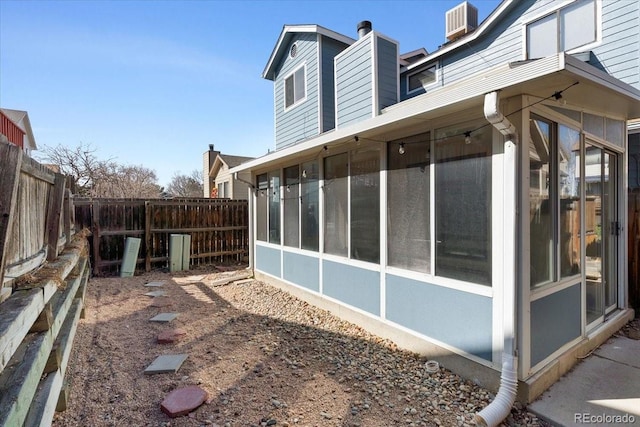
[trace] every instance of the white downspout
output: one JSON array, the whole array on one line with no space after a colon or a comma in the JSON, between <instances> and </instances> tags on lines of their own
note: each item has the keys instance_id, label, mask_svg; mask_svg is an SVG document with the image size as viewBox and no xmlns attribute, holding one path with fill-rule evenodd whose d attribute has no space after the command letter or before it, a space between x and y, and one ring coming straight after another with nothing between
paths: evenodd
<instances>
[{"instance_id":1,"label":"white downspout","mask_svg":"<svg viewBox=\"0 0 640 427\"><path fill-rule=\"evenodd\" d=\"M517 355L515 335L516 329L516 246L515 242L516 230L516 186L518 181L517 176L517 145L518 139L515 126L499 111L499 93L494 91L485 95L484 110L485 117L506 139L504 146L504 182L505 202L511 205L504 211L513 213L505 216L503 234L510 237L505 239L504 255L511 254L512 260L505 259L505 271L503 287L504 309L503 327L504 331L504 342L502 358L502 370L499 390L494 400L474 417L477 425L492 427L498 426L509 414L516 398L518 381L517 374Z\"/></svg>"}]
</instances>

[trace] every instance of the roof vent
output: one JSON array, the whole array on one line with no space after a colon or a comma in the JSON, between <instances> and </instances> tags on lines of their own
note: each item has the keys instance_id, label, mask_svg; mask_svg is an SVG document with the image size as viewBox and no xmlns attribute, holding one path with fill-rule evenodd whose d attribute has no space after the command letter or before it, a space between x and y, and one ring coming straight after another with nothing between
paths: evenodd
<instances>
[{"instance_id":1,"label":"roof vent","mask_svg":"<svg viewBox=\"0 0 640 427\"><path fill-rule=\"evenodd\" d=\"M466 1L446 12L446 37L450 42L466 34L476 28L478 23L478 15L477 8Z\"/></svg>"},{"instance_id":2,"label":"roof vent","mask_svg":"<svg viewBox=\"0 0 640 427\"><path fill-rule=\"evenodd\" d=\"M298 51L298 47L297 43L294 43L291 47L289 53L291 58L295 58L297 55Z\"/></svg>"},{"instance_id":3,"label":"roof vent","mask_svg":"<svg viewBox=\"0 0 640 427\"><path fill-rule=\"evenodd\" d=\"M366 21L362 21L357 24L357 29L358 37L359 39L363 37L372 31L372 24L370 21L364 20Z\"/></svg>"}]
</instances>

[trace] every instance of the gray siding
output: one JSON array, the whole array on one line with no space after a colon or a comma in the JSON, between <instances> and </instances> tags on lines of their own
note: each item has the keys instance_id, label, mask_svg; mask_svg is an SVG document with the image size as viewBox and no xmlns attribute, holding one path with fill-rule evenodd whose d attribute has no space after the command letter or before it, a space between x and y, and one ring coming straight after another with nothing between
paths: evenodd
<instances>
[{"instance_id":1,"label":"gray siding","mask_svg":"<svg viewBox=\"0 0 640 427\"><path fill-rule=\"evenodd\" d=\"M288 281L311 290L319 292L319 259L317 258L289 252L284 252L283 257L283 278Z\"/></svg>"},{"instance_id":2,"label":"gray siding","mask_svg":"<svg viewBox=\"0 0 640 427\"><path fill-rule=\"evenodd\" d=\"M318 48L317 35L313 33L301 33L294 36L290 45L296 42L298 43L298 52L295 58L285 55L276 73L277 77L274 84L275 96L275 129L276 149L282 149L302 140L319 134L318 87ZM302 63L306 63L306 101L285 111L284 98L284 79Z\"/></svg>"},{"instance_id":3,"label":"gray siding","mask_svg":"<svg viewBox=\"0 0 640 427\"><path fill-rule=\"evenodd\" d=\"M322 66L322 126L321 133L335 128L335 87L334 62L335 56L345 49L348 46L333 39L322 36L321 50Z\"/></svg>"},{"instance_id":4,"label":"gray siding","mask_svg":"<svg viewBox=\"0 0 640 427\"><path fill-rule=\"evenodd\" d=\"M325 260L323 262L323 294L360 309L372 314L380 316L380 273L352 266Z\"/></svg>"},{"instance_id":5,"label":"gray siding","mask_svg":"<svg viewBox=\"0 0 640 427\"><path fill-rule=\"evenodd\" d=\"M397 44L377 36L377 60L378 84L378 106L380 110L398 102L398 60L399 54Z\"/></svg>"},{"instance_id":6,"label":"gray siding","mask_svg":"<svg viewBox=\"0 0 640 427\"><path fill-rule=\"evenodd\" d=\"M281 251L277 249L256 245L255 264L255 269L279 278L281 277Z\"/></svg>"},{"instance_id":7,"label":"gray siding","mask_svg":"<svg viewBox=\"0 0 640 427\"><path fill-rule=\"evenodd\" d=\"M536 365L561 347L581 335L581 298L580 283L532 302L531 307L531 367Z\"/></svg>"},{"instance_id":8,"label":"gray siding","mask_svg":"<svg viewBox=\"0 0 640 427\"><path fill-rule=\"evenodd\" d=\"M492 361L492 302L491 298L387 274L386 279L386 313L387 319L429 337L433 338L486 360Z\"/></svg>"},{"instance_id":9,"label":"gray siding","mask_svg":"<svg viewBox=\"0 0 640 427\"><path fill-rule=\"evenodd\" d=\"M593 65L602 69L622 81L640 89L640 33L638 29L640 25L640 3L636 1L604 1L602 6L603 34L603 44L592 49Z\"/></svg>"},{"instance_id":10,"label":"gray siding","mask_svg":"<svg viewBox=\"0 0 640 427\"><path fill-rule=\"evenodd\" d=\"M337 58L335 62L336 72L336 78L337 120L336 127L342 126L359 121L372 116L373 90L373 75L372 50L371 36L360 40L350 47L344 54Z\"/></svg>"}]
</instances>

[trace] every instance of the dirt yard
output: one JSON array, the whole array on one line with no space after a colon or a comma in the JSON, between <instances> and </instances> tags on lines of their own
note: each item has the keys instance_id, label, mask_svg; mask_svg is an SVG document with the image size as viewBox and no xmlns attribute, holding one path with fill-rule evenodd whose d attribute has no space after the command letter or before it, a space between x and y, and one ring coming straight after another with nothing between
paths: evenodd
<instances>
[{"instance_id":1,"label":"dirt yard","mask_svg":"<svg viewBox=\"0 0 640 427\"><path fill-rule=\"evenodd\" d=\"M86 300L86 318L80 322L66 376L71 388L69 409L55 416L53 426L260 426L264 425L287 426L473 426L473 415L493 398L489 392L443 369L433 374L426 370L424 360L329 314L259 281L216 286L221 279L238 273L212 270L173 274L157 272L135 277L91 279ZM197 384L209 393L209 401L187 416L172 419L160 411L160 403L173 389ZM144 369L159 355L185 353L188 357L177 373L143 375ZM544 425L518 405L507 420L507 425ZM161 331L178 327L186 332L181 341L173 344L158 344L155 340ZM152 306L155 300L144 293L163 289L173 306L162 308ZM150 318L163 312L180 313L169 325L150 322ZM152 281L167 281L163 288L148 288L143 285Z\"/></svg>"}]
</instances>

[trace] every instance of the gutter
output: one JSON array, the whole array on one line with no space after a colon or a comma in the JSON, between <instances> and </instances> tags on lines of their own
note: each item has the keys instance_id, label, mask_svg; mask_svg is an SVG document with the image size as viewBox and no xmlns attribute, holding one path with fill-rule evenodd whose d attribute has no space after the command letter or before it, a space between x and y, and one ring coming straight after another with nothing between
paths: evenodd
<instances>
[{"instance_id":1,"label":"gutter","mask_svg":"<svg viewBox=\"0 0 640 427\"><path fill-rule=\"evenodd\" d=\"M499 390L494 400L474 417L478 426L496 427L509 415L517 394L517 365L518 361L516 343L516 288L515 271L516 259L505 260L505 270L503 288L504 309L503 326L504 341L502 359L502 371ZM506 138L504 145L505 172L503 188L505 193L505 202L511 204L510 209L505 210L515 213L506 217L504 221L504 253L514 256L516 249L515 241L516 237L516 215L517 151L518 138L515 126L505 117L499 109L499 93L496 91L485 94L484 105L485 118Z\"/></svg>"}]
</instances>

